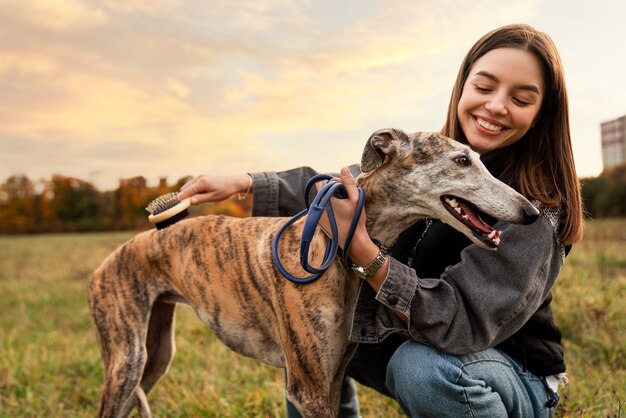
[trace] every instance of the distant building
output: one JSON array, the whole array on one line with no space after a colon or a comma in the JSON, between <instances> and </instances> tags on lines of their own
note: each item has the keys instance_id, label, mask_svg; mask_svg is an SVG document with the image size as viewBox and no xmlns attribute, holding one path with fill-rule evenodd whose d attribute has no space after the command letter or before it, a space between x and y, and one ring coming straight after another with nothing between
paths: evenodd
<instances>
[{"instance_id":1,"label":"distant building","mask_svg":"<svg viewBox=\"0 0 626 418\"><path fill-rule=\"evenodd\" d=\"M602 123L601 124L601 135L602 151L603 165L604 169L609 169L617 166L626 163L626 115L616 119Z\"/></svg>"}]
</instances>

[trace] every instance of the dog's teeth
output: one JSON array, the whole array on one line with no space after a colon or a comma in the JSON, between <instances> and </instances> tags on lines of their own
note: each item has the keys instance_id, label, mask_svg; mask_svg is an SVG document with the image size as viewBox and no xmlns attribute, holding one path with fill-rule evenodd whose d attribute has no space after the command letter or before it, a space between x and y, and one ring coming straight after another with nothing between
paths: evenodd
<instances>
[{"instance_id":1,"label":"dog's teeth","mask_svg":"<svg viewBox=\"0 0 626 418\"><path fill-rule=\"evenodd\" d=\"M448 198L447 201L450 205L451 207L456 208L458 207L458 202L453 198Z\"/></svg>"},{"instance_id":2,"label":"dog's teeth","mask_svg":"<svg viewBox=\"0 0 626 418\"><path fill-rule=\"evenodd\" d=\"M490 234L488 234L488 238L496 245L499 245L500 241L500 231L496 230L492 230Z\"/></svg>"},{"instance_id":3,"label":"dog's teeth","mask_svg":"<svg viewBox=\"0 0 626 418\"><path fill-rule=\"evenodd\" d=\"M457 206L453 208L455 209L454 210L458 213L461 214L462 212L462 211L461 207Z\"/></svg>"},{"instance_id":4,"label":"dog's teeth","mask_svg":"<svg viewBox=\"0 0 626 418\"><path fill-rule=\"evenodd\" d=\"M466 220L469 220L469 216L464 214L463 216L462 214L462 218Z\"/></svg>"}]
</instances>

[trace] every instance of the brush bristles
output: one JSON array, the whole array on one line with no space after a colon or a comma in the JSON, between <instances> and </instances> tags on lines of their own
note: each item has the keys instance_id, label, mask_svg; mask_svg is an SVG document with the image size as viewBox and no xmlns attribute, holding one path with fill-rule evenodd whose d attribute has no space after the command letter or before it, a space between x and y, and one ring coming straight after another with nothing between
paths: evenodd
<instances>
[{"instance_id":1,"label":"brush bristles","mask_svg":"<svg viewBox=\"0 0 626 418\"><path fill-rule=\"evenodd\" d=\"M157 229L162 229L172 225L189 215L190 198L183 199L183 200L179 202L177 193L171 192L158 197L148 204L146 210L150 213L148 220L155 225Z\"/></svg>"},{"instance_id":2,"label":"brush bristles","mask_svg":"<svg viewBox=\"0 0 626 418\"><path fill-rule=\"evenodd\" d=\"M178 198L178 193L172 192L160 196L151 201L145 209L151 214L154 215L163 212L179 203Z\"/></svg>"},{"instance_id":3,"label":"brush bristles","mask_svg":"<svg viewBox=\"0 0 626 418\"><path fill-rule=\"evenodd\" d=\"M188 216L190 212L189 211L188 209L183 210L185 211L180 212L165 220L160 222L155 223L156 230L160 230L168 227L174 224Z\"/></svg>"}]
</instances>

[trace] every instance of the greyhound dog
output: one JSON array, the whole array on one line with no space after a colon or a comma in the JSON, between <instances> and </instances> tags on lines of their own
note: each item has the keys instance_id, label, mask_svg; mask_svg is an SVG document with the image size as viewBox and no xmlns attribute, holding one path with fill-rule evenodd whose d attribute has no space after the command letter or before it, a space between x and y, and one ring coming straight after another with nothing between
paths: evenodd
<instances>
[{"instance_id":1,"label":"greyhound dog","mask_svg":"<svg viewBox=\"0 0 626 418\"><path fill-rule=\"evenodd\" d=\"M99 408L99 417L126 417L135 406L143 418L151 416L146 394L167 371L175 351L173 335L176 303L188 304L221 341L238 353L258 359L273 366L286 368L288 398L305 417L335 417L338 412L340 389L345 369L357 345L348 340L360 279L337 258L319 280L307 285L294 284L280 275L272 260L271 241L286 218L204 216L181 221L168 228L140 233L112 253L90 277L88 298L104 365L104 382ZM530 223L538 217L538 211L530 202L490 174L474 151L465 145L435 133L406 134L399 130L388 129L375 132L367 141L361 160L361 173L357 178L357 185L365 190L368 233L389 248L403 230L422 218L438 218L462 232L478 245L493 250L499 243L499 232L480 220L477 209L509 223ZM304 219L300 219L286 231L279 245L279 254L284 266L295 273L304 273L299 263L299 242ZM328 238L319 230L312 241L309 259L315 262L322 258Z\"/></svg>"}]
</instances>

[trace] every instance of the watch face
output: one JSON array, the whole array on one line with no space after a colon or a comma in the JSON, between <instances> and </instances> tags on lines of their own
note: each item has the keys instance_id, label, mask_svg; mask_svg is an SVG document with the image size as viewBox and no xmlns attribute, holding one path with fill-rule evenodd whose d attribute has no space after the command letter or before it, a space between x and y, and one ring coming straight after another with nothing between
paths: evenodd
<instances>
[{"instance_id":1,"label":"watch face","mask_svg":"<svg viewBox=\"0 0 626 418\"><path fill-rule=\"evenodd\" d=\"M364 268L361 266L355 266L357 265L354 266L353 265L351 269L355 272L359 274L364 274Z\"/></svg>"},{"instance_id":2,"label":"watch face","mask_svg":"<svg viewBox=\"0 0 626 418\"><path fill-rule=\"evenodd\" d=\"M386 249L382 248L381 249L376 258L367 266L363 267L365 266L352 265L351 268L361 279L366 279L377 271L384 263L387 257Z\"/></svg>"},{"instance_id":3,"label":"watch face","mask_svg":"<svg viewBox=\"0 0 626 418\"><path fill-rule=\"evenodd\" d=\"M362 279L366 279L364 268L361 266L357 266L355 265L351 267L351 269L358 277Z\"/></svg>"}]
</instances>

